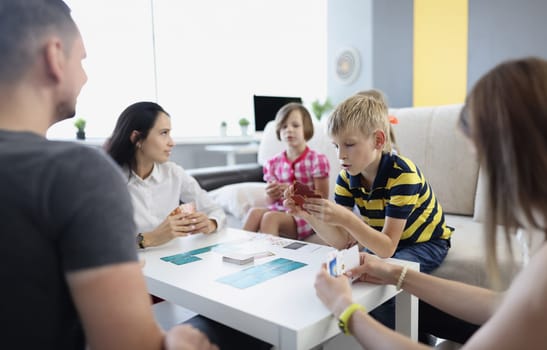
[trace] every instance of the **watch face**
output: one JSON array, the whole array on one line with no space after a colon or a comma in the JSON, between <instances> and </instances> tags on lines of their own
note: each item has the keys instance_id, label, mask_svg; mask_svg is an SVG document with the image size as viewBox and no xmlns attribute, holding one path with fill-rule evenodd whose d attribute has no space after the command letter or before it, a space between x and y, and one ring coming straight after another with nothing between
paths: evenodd
<instances>
[{"instance_id":1,"label":"watch face","mask_svg":"<svg viewBox=\"0 0 547 350\"><path fill-rule=\"evenodd\" d=\"M143 234L139 233L136 238L137 244L140 248L144 248L143 244L144 240Z\"/></svg>"}]
</instances>

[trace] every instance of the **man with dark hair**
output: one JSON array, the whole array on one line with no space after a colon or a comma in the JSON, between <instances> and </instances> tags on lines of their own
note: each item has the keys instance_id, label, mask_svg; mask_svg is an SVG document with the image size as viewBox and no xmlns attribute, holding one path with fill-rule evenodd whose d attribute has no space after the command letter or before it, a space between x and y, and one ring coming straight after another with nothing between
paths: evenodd
<instances>
[{"instance_id":1,"label":"man with dark hair","mask_svg":"<svg viewBox=\"0 0 547 350\"><path fill-rule=\"evenodd\" d=\"M87 78L81 63L86 54L82 40L68 8L61 0L0 0L0 199L0 238L3 243L0 249L0 278L2 285L0 300L2 343L23 349L83 349L87 346L94 349L215 349L203 334L190 326L176 326L165 335L154 320L148 294L135 249L135 229L129 195L117 166L98 150L72 143L48 141L45 137L47 129L55 122L74 116L77 97Z\"/></svg>"}]
</instances>

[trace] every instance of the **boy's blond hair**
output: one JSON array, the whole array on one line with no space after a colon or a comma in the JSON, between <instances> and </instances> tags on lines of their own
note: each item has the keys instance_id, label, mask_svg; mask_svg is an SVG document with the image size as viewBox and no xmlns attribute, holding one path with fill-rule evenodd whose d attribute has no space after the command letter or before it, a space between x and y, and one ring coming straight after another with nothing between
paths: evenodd
<instances>
[{"instance_id":1,"label":"boy's blond hair","mask_svg":"<svg viewBox=\"0 0 547 350\"><path fill-rule=\"evenodd\" d=\"M338 105L329 117L327 126L328 134L332 137L348 130L359 130L367 137L371 135L375 130L382 130L385 136L384 152L391 152L391 142L389 134L389 130L388 109L386 103L381 99L374 98L373 96L359 93L350 97Z\"/></svg>"},{"instance_id":2,"label":"boy's blond hair","mask_svg":"<svg viewBox=\"0 0 547 350\"><path fill-rule=\"evenodd\" d=\"M367 90L359 91L357 94L361 95L370 96L374 98L383 102L386 106L387 109L388 107L388 103L386 97L382 91L375 89L369 89L371 90ZM397 153L401 153L396 143L395 133L390 121L389 126L389 140L391 144L391 148L395 150ZM388 115L388 120L389 122L390 118Z\"/></svg>"}]
</instances>

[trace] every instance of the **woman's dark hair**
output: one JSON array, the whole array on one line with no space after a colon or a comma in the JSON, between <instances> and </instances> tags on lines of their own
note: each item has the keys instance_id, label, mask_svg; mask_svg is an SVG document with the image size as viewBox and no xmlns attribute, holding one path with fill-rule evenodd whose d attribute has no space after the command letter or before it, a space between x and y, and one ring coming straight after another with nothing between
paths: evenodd
<instances>
[{"instance_id":1,"label":"woman's dark hair","mask_svg":"<svg viewBox=\"0 0 547 350\"><path fill-rule=\"evenodd\" d=\"M107 141L104 147L106 151L114 160L118 164L122 167L132 168L135 162L136 143L147 138L149 131L153 127L160 112L170 116L161 106L153 102L138 102L129 106L120 114L111 137ZM135 140L131 140L131 133L136 130L138 134Z\"/></svg>"}]
</instances>

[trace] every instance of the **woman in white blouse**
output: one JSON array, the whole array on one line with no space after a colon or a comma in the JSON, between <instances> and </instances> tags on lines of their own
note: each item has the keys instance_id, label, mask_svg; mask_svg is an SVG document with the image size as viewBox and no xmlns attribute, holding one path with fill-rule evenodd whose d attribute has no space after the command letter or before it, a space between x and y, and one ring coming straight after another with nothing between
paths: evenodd
<instances>
[{"instance_id":1,"label":"woman in white blouse","mask_svg":"<svg viewBox=\"0 0 547 350\"><path fill-rule=\"evenodd\" d=\"M121 167L128 180L128 187L135 211L134 216L138 231L137 243L140 248L162 245L176 237L199 233L209 234L221 229L225 222L225 213L208 195L199 185L195 179L186 173L182 167L168 160L175 144L170 134L171 130L170 115L159 105L152 102L138 102L127 107L119 117L112 135L105 147L107 152ZM195 213L181 213L174 215L168 215L181 203L193 203L196 209Z\"/></svg>"},{"instance_id":2,"label":"woman in white blouse","mask_svg":"<svg viewBox=\"0 0 547 350\"><path fill-rule=\"evenodd\" d=\"M128 181L128 186L135 212L134 216L138 231L137 244L142 248L161 245L177 237L200 233L210 234L221 229L225 223L225 213L207 194L199 185L195 179L187 174L182 167L168 160L175 142L170 135L171 127L170 116L161 106L152 102L138 102L127 107L120 115L112 135L105 147L107 152L121 167ZM210 340L222 349L269 349L272 345L209 319L200 314L186 321L206 334ZM169 215L181 203L194 203L195 212Z\"/></svg>"}]
</instances>

